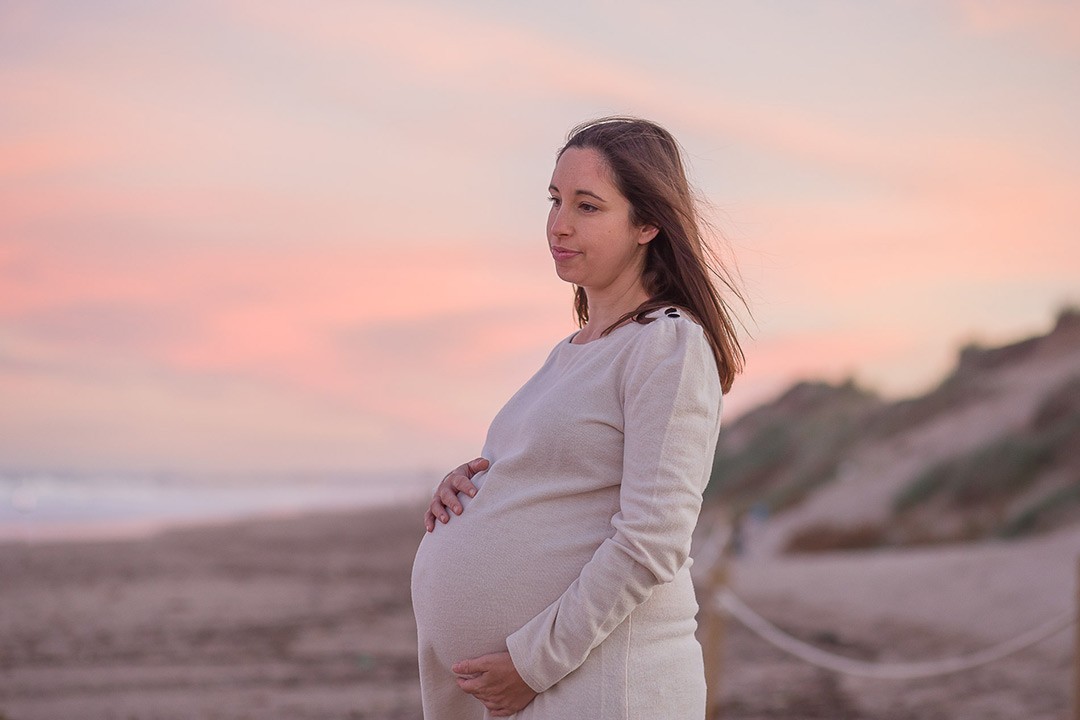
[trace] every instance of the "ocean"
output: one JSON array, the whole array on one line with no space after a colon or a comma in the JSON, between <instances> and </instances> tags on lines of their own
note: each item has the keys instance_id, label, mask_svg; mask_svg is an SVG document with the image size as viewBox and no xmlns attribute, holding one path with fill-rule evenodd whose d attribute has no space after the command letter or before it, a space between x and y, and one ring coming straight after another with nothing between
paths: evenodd
<instances>
[{"instance_id":1,"label":"ocean","mask_svg":"<svg viewBox=\"0 0 1080 720\"><path fill-rule=\"evenodd\" d=\"M0 541L27 541L129 538L143 536L172 527L263 517L280 517L316 511L361 509L410 502L421 502L431 491L441 474L436 472L378 473L350 473L206 476L174 473L97 473L0 471Z\"/></svg>"}]
</instances>

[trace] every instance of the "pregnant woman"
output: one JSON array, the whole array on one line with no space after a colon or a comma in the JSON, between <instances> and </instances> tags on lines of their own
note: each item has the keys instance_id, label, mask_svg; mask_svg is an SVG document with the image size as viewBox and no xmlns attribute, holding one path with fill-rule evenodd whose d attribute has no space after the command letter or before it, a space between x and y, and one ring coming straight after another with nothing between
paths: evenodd
<instances>
[{"instance_id":1,"label":"pregnant woman","mask_svg":"<svg viewBox=\"0 0 1080 720\"><path fill-rule=\"evenodd\" d=\"M694 637L697 606L689 570L689 549L719 430L721 401L744 362L728 306L709 276L742 300L719 265L707 262L700 222L677 143L667 131L653 123L631 118L606 118L576 127L559 153L551 181L547 239L558 276L575 287L575 308L581 330L557 343L544 364L492 420L481 457L451 472L441 483L425 517L427 531L414 561L412 583L425 720L467 720L516 715L520 720L699 719L705 716L705 684L701 649Z\"/></svg>"}]
</instances>

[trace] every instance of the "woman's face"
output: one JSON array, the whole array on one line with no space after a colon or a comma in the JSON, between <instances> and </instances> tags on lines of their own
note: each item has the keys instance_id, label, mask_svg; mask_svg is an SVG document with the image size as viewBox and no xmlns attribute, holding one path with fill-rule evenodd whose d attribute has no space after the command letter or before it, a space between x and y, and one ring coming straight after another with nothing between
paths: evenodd
<instances>
[{"instance_id":1,"label":"woman's face","mask_svg":"<svg viewBox=\"0 0 1080 720\"><path fill-rule=\"evenodd\" d=\"M574 147L564 151L556 164L549 188L551 203L547 224L548 241L559 278L595 292L608 289L627 290L640 282L647 243L659 232L652 226L635 226L631 221L631 205L617 188L602 155L594 149Z\"/></svg>"}]
</instances>

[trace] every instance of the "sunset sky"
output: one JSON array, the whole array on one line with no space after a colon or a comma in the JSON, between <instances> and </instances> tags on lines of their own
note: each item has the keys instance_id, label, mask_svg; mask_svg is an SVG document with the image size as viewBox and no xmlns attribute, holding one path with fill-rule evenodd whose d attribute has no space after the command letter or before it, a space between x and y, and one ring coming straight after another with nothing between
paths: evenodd
<instances>
[{"instance_id":1,"label":"sunset sky","mask_svg":"<svg viewBox=\"0 0 1080 720\"><path fill-rule=\"evenodd\" d=\"M479 453L488 420L573 329L570 288L555 276L543 233L554 153L572 125L598 115L628 112L660 121L678 137L743 277L753 317L744 314L748 368L726 401L729 419L803 378L855 379L891 398L921 392L940 380L965 342L999 343L1047 331L1058 309L1080 298L1080 3L1049 0L861 2L506 2L42 1L0 3L0 468L217 472L431 468L441 473Z\"/></svg>"}]
</instances>

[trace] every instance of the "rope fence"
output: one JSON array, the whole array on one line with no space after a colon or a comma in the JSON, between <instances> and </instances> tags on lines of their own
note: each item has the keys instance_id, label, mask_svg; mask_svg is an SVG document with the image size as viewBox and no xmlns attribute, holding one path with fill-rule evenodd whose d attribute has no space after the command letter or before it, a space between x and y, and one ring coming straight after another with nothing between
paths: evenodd
<instances>
[{"instance_id":1,"label":"rope fence","mask_svg":"<svg viewBox=\"0 0 1080 720\"><path fill-rule=\"evenodd\" d=\"M1000 660L1038 643L1066 629L1078 620L1076 612L1068 611L1037 626L1015 637L980 651L966 655L924 662L882 663L863 661L827 652L788 634L753 610L728 589L722 589L716 597L716 608L725 611L765 641L803 661L821 668L858 677L895 680L904 680L935 677L968 670Z\"/></svg>"},{"instance_id":2,"label":"rope fence","mask_svg":"<svg viewBox=\"0 0 1080 720\"><path fill-rule=\"evenodd\" d=\"M707 679L707 720L718 720L721 715L720 688L723 666L723 647L728 618L733 618L763 640L796 658L816 667L855 677L900 681L937 677L969 670L1001 660L1033 646L1075 625L1073 712L1071 718L1080 720L1080 592L1078 592L1076 609L1066 611L1014 637L978 651L953 657L917 662L871 662L835 654L796 638L759 614L737 596L728 586L730 577L728 558L731 536L728 529L717 529L707 540L699 557L699 576L704 576L701 622L701 634Z\"/></svg>"}]
</instances>

